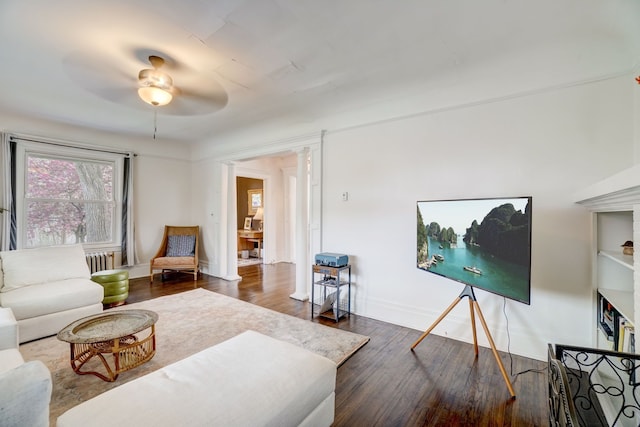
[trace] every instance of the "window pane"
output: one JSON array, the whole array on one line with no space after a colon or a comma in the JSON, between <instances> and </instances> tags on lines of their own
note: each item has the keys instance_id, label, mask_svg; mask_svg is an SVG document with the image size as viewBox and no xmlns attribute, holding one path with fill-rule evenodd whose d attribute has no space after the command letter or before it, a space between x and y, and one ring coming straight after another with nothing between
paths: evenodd
<instances>
[{"instance_id":1,"label":"window pane","mask_svg":"<svg viewBox=\"0 0 640 427\"><path fill-rule=\"evenodd\" d=\"M60 244L89 243L107 243L116 241L113 228L115 219L114 180L115 162L87 159L49 157L43 154L27 153L27 163L25 197L25 247L33 247Z\"/></svg>"},{"instance_id":2,"label":"window pane","mask_svg":"<svg viewBox=\"0 0 640 427\"><path fill-rule=\"evenodd\" d=\"M64 159L48 158L29 156L27 167L27 180L26 197L30 199L53 199L107 201L113 200L113 164Z\"/></svg>"},{"instance_id":3,"label":"window pane","mask_svg":"<svg viewBox=\"0 0 640 427\"><path fill-rule=\"evenodd\" d=\"M105 203L28 201L27 206L26 219L27 247L45 246L59 244L90 243L108 242L112 240L113 205Z\"/></svg>"}]
</instances>

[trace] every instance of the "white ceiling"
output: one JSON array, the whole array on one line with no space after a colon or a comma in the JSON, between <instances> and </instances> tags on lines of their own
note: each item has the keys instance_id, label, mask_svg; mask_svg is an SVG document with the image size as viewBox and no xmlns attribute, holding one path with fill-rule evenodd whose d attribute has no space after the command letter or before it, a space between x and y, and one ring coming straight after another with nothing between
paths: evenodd
<instances>
[{"instance_id":1,"label":"white ceiling","mask_svg":"<svg viewBox=\"0 0 640 427\"><path fill-rule=\"evenodd\" d=\"M185 94L177 96L170 105L158 108L158 137L188 141L206 141L225 133L267 123L298 132L345 126L509 96L634 72L640 58L640 1L593 0L181 0L0 0L0 119L3 114L22 115L63 124L144 136L153 133L153 109L137 98L137 71L148 67L147 56L155 53L168 59L166 70Z\"/></svg>"}]
</instances>

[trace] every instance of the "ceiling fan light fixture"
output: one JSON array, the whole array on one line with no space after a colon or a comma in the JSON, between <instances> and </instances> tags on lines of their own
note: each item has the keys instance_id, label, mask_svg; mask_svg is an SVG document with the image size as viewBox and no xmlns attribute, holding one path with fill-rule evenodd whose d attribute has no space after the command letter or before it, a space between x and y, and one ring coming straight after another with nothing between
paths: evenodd
<instances>
[{"instance_id":1,"label":"ceiling fan light fixture","mask_svg":"<svg viewBox=\"0 0 640 427\"><path fill-rule=\"evenodd\" d=\"M171 102L173 96L169 91L156 86L146 86L138 88L138 94L141 99L145 102L151 105L156 106L162 106L166 105Z\"/></svg>"},{"instance_id":2,"label":"ceiling fan light fixture","mask_svg":"<svg viewBox=\"0 0 640 427\"><path fill-rule=\"evenodd\" d=\"M167 90L171 88L173 84L172 78L167 74L160 71L156 69L144 69L139 72L138 78L141 86L153 86L158 87L162 89Z\"/></svg>"},{"instance_id":3,"label":"ceiling fan light fixture","mask_svg":"<svg viewBox=\"0 0 640 427\"><path fill-rule=\"evenodd\" d=\"M172 78L167 74L157 69L164 64L164 59L158 56L149 56L149 61L154 68L141 70L138 75L139 85L138 94L143 101L154 106L162 106L167 104L172 101L173 96L171 92L173 85Z\"/></svg>"}]
</instances>

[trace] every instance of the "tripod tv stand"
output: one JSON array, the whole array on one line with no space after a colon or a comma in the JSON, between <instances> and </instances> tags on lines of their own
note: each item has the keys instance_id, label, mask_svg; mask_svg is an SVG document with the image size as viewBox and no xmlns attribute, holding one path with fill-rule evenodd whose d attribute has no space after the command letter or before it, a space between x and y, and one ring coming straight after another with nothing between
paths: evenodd
<instances>
[{"instance_id":1,"label":"tripod tv stand","mask_svg":"<svg viewBox=\"0 0 640 427\"><path fill-rule=\"evenodd\" d=\"M513 388L506 371L497 351L496 347L478 303L475 296L472 286L466 285L463 291L429 328L424 332L416 342L411 346L412 352L418 344L430 333L463 298L468 297L469 301L470 313L474 345L475 356L478 357L478 349L475 319L475 313L477 312L479 318L489 342L493 353L508 389L512 398L515 399L516 395Z\"/></svg>"}]
</instances>

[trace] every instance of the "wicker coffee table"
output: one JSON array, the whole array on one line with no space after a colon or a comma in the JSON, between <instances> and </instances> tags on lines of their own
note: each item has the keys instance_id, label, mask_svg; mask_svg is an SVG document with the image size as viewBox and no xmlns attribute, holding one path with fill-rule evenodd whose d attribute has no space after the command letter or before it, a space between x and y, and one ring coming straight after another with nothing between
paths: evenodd
<instances>
[{"instance_id":1,"label":"wicker coffee table","mask_svg":"<svg viewBox=\"0 0 640 427\"><path fill-rule=\"evenodd\" d=\"M71 365L75 373L82 375L91 374L109 382L115 381L120 373L134 368L150 360L154 355L156 350L155 331L155 324L158 318L157 313L147 310L122 310L94 315L80 319L68 325L56 335L59 340L70 343L70 355ZM106 376L94 370L82 371L82 367L94 357L98 357L106 370ZM149 334L140 339L138 333L149 329ZM110 365L107 358L111 354L113 361L113 369Z\"/></svg>"}]
</instances>

